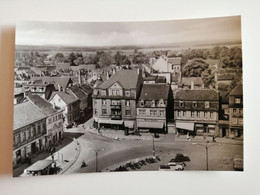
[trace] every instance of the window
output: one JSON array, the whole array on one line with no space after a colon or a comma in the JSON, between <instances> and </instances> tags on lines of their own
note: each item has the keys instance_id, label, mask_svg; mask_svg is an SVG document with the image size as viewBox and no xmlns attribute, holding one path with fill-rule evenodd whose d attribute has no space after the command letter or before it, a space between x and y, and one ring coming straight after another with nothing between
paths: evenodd
<instances>
[{"instance_id":1,"label":"window","mask_svg":"<svg viewBox=\"0 0 260 195\"><path fill-rule=\"evenodd\" d=\"M52 119L50 117L48 120L48 124L51 124L52 123Z\"/></svg>"},{"instance_id":2,"label":"window","mask_svg":"<svg viewBox=\"0 0 260 195\"><path fill-rule=\"evenodd\" d=\"M140 106L143 107L144 107L144 101L142 99L140 102Z\"/></svg>"},{"instance_id":3,"label":"window","mask_svg":"<svg viewBox=\"0 0 260 195\"><path fill-rule=\"evenodd\" d=\"M160 110L160 116L165 116L165 112L162 110Z\"/></svg>"},{"instance_id":4,"label":"window","mask_svg":"<svg viewBox=\"0 0 260 195\"><path fill-rule=\"evenodd\" d=\"M177 116L180 117L181 115L181 111L177 111Z\"/></svg>"},{"instance_id":5,"label":"window","mask_svg":"<svg viewBox=\"0 0 260 195\"><path fill-rule=\"evenodd\" d=\"M184 107L184 102L182 101L179 102L179 107Z\"/></svg>"},{"instance_id":6,"label":"window","mask_svg":"<svg viewBox=\"0 0 260 195\"><path fill-rule=\"evenodd\" d=\"M120 91L118 90L116 90L116 95L120 95Z\"/></svg>"},{"instance_id":7,"label":"window","mask_svg":"<svg viewBox=\"0 0 260 195\"><path fill-rule=\"evenodd\" d=\"M195 102L192 102L192 107L195 107L193 108L197 107L197 102L193 101Z\"/></svg>"},{"instance_id":8,"label":"window","mask_svg":"<svg viewBox=\"0 0 260 195\"><path fill-rule=\"evenodd\" d=\"M186 116L186 111L183 111L183 116Z\"/></svg>"},{"instance_id":9,"label":"window","mask_svg":"<svg viewBox=\"0 0 260 195\"><path fill-rule=\"evenodd\" d=\"M197 112L197 118L201 117L200 116L200 112L198 110Z\"/></svg>"},{"instance_id":10,"label":"window","mask_svg":"<svg viewBox=\"0 0 260 195\"><path fill-rule=\"evenodd\" d=\"M213 118L213 112L210 112L210 118Z\"/></svg>"},{"instance_id":11,"label":"window","mask_svg":"<svg viewBox=\"0 0 260 195\"><path fill-rule=\"evenodd\" d=\"M129 97L130 95L130 91L125 91L125 96Z\"/></svg>"},{"instance_id":12,"label":"window","mask_svg":"<svg viewBox=\"0 0 260 195\"><path fill-rule=\"evenodd\" d=\"M114 90L112 90L112 95L116 95L116 91Z\"/></svg>"},{"instance_id":13,"label":"window","mask_svg":"<svg viewBox=\"0 0 260 195\"><path fill-rule=\"evenodd\" d=\"M239 118L238 121L238 122L241 126L243 123L243 118Z\"/></svg>"},{"instance_id":14,"label":"window","mask_svg":"<svg viewBox=\"0 0 260 195\"><path fill-rule=\"evenodd\" d=\"M243 109L239 109L239 113L242 114L243 114Z\"/></svg>"},{"instance_id":15,"label":"window","mask_svg":"<svg viewBox=\"0 0 260 195\"><path fill-rule=\"evenodd\" d=\"M235 98L235 104L241 104L241 98Z\"/></svg>"},{"instance_id":16,"label":"window","mask_svg":"<svg viewBox=\"0 0 260 195\"><path fill-rule=\"evenodd\" d=\"M150 116L156 116L156 110L150 110Z\"/></svg>"},{"instance_id":17,"label":"window","mask_svg":"<svg viewBox=\"0 0 260 195\"><path fill-rule=\"evenodd\" d=\"M232 118L232 124L237 124L237 118Z\"/></svg>"},{"instance_id":18,"label":"window","mask_svg":"<svg viewBox=\"0 0 260 195\"><path fill-rule=\"evenodd\" d=\"M103 115L107 114L107 110L106 109L102 109L102 113Z\"/></svg>"},{"instance_id":19,"label":"window","mask_svg":"<svg viewBox=\"0 0 260 195\"><path fill-rule=\"evenodd\" d=\"M95 109L94 112L95 116L97 113L97 109Z\"/></svg>"},{"instance_id":20,"label":"window","mask_svg":"<svg viewBox=\"0 0 260 195\"><path fill-rule=\"evenodd\" d=\"M94 100L94 105L98 104L97 103L97 100Z\"/></svg>"},{"instance_id":21,"label":"window","mask_svg":"<svg viewBox=\"0 0 260 195\"><path fill-rule=\"evenodd\" d=\"M128 100L126 100L125 103L126 106L130 106L130 101Z\"/></svg>"},{"instance_id":22,"label":"window","mask_svg":"<svg viewBox=\"0 0 260 195\"><path fill-rule=\"evenodd\" d=\"M236 113L236 109L233 109L233 113Z\"/></svg>"},{"instance_id":23,"label":"window","mask_svg":"<svg viewBox=\"0 0 260 195\"><path fill-rule=\"evenodd\" d=\"M194 118L194 111L191 111L191 117Z\"/></svg>"},{"instance_id":24,"label":"window","mask_svg":"<svg viewBox=\"0 0 260 195\"><path fill-rule=\"evenodd\" d=\"M209 108L210 106L209 102L205 102L205 108Z\"/></svg>"},{"instance_id":25,"label":"window","mask_svg":"<svg viewBox=\"0 0 260 195\"><path fill-rule=\"evenodd\" d=\"M139 115L145 115L146 111L145 109L139 109Z\"/></svg>"},{"instance_id":26,"label":"window","mask_svg":"<svg viewBox=\"0 0 260 195\"><path fill-rule=\"evenodd\" d=\"M208 116L208 112L204 112L204 117L207 118Z\"/></svg>"},{"instance_id":27,"label":"window","mask_svg":"<svg viewBox=\"0 0 260 195\"><path fill-rule=\"evenodd\" d=\"M103 99L102 101L102 105L106 105L106 100Z\"/></svg>"},{"instance_id":28,"label":"window","mask_svg":"<svg viewBox=\"0 0 260 195\"><path fill-rule=\"evenodd\" d=\"M102 90L101 93L102 96L106 96L106 90Z\"/></svg>"},{"instance_id":29,"label":"window","mask_svg":"<svg viewBox=\"0 0 260 195\"><path fill-rule=\"evenodd\" d=\"M125 116L129 116L131 114L130 111L131 110L126 110L125 114L127 115Z\"/></svg>"}]
</instances>

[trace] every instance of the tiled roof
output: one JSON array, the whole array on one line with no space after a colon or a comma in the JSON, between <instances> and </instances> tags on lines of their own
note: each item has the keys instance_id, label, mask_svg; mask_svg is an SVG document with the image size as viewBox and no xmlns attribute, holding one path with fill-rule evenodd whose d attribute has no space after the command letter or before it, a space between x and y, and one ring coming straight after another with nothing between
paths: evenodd
<instances>
[{"instance_id":1,"label":"tiled roof","mask_svg":"<svg viewBox=\"0 0 260 195\"><path fill-rule=\"evenodd\" d=\"M240 83L237 83L236 87L231 91L230 95L243 95L243 88L242 81L238 82Z\"/></svg>"},{"instance_id":2,"label":"tiled roof","mask_svg":"<svg viewBox=\"0 0 260 195\"><path fill-rule=\"evenodd\" d=\"M166 100L168 99L169 89L169 85L165 84L144 84L142 88L141 94L139 99L142 100L158 100L162 98L162 99Z\"/></svg>"},{"instance_id":3,"label":"tiled roof","mask_svg":"<svg viewBox=\"0 0 260 195\"><path fill-rule=\"evenodd\" d=\"M70 104L77 101L78 100L79 100L77 97L69 92L56 91L52 93L50 100L57 94L66 104Z\"/></svg>"},{"instance_id":4,"label":"tiled roof","mask_svg":"<svg viewBox=\"0 0 260 195\"><path fill-rule=\"evenodd\" d=\"M32 103L45 114L48 116L50 116L58 111L54 109L52 104L47 101L39 96L40 95L30 95L26 98Z\"/></svg>"},{"instance_id":5,"label":"tiled roof","mask_svg":"<svg viewBox=\"0 0 260 195\"><path fill-rule=\"evenodd\" d=\"M203 82L201 77L182 77L181 82L183 84L186 86L190 86L192 81L194 82L194 85L203 85Z\"/></svg>"},{"instance_id":6,"label":"tiled roof","mask_svg":"<svg viewBox=\"0 0 260 195\"><path fill-rule=\"evenodd\" d=\"M93 93L93 89L88 85L86 84L82 84L80 87L81 90L86 94L92 94Z\"/></svg>"},{"instance_id":7,"label":"tiled roof","mask_svg":"<svg viewBox=\"0 0 260 195\"><path fill-rule=\"evenodd\" d=\"M120 83L124 89L132 89L136 88L137 83L138 79L138 75L136 70L119 70L107 80L102 83L102 84L98 87L102 89L106 89L108 88L116 82L120 82Z\"/></svg>"},{"instance_id":8,"label":"tiled roof","mask_svg":"<svg viewBox=\"0 0 260 195\"><path fill-rule=\"evenodd\" d=\"M14 105L14 116L13 129L15 130L21 128L25 126L36 122L45 118L46 118L46 115L42 112L33 104L29 101L26 102Z\"/></svg>"},{"instance_id":9,"label":"tiled roof","mask_svg":"<svg viewBox=\"0 0 260 195\"><path fill-rule=\"evenodd\" d=\"M175 99L178 100L190 100L197 101L202 100L207 101L212 101L216 100L217 101L219 100L219 96L218 92L212 89L193 89L195 90L189 89L181 89L177 91L176 91L175 95Z\"/></svg>"},{"instance_id":10,"label":"tiled roof","mask_svg":"<svg viewBox=\"0 0 260 195\"><path fill-rule=\"evenodd\" d=\"M168 58L168 62L174 65L180 65L181 63L181 57L171 57L173 58Z\"/></svg>"},{"instance_id":11,"label":"tiled roof","mask_svg":"<svg viewBox=\"0 0 260 195\"><path fill-rule=\"evenodd\" d=\"M69 90L71 90L80 100L81 98L81 100L86 98L87 97L85 93L82 92L79 86L75 85L74 85L70 87L69 86Z\"/></svg>"},{"instance_id":12,"label":"tiled roof","mask_svg":"<svg viewBox=\"0 0 260 195\"><path fill-rule=\"evenodd\" d=\"M33 80L32 81L41 79L43 81L50 83L54 83L56 90L58 90L58 84L64 89L68 87L69 83L72 83L72 81L70 77L33 77L29 80Z\"/></svg>"}]
</instances>

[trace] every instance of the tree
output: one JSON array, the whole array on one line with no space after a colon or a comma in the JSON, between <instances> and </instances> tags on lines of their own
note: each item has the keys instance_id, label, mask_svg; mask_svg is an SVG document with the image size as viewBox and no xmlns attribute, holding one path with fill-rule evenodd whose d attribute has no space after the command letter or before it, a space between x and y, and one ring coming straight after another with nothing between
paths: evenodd
<instances>
[{"instance_id":1,"label":"tree","mask_svg":"<svg viewBox=\"0 0 260 195\"><path fill-rule=\"evenodd\" d=\"M62 53L56 53L54 57L54 62L55 62L59 63L64 62L65 58L64 54Z\"/></svg>"},{"instance_id":2,"label":"tree","mask_svg":"<svg viewBox=\"0 0 260 195\"><path fill-rule=\"evenodd\" d=\"M185 67L183 71L183 75L187 77L200 77L202 72L208 68L210 66L203 60L198 59L196 60L195 60L189 65Z\"/></svg>"},{"instance_id":3,"label":"tree","mask_svg":"<svg viewBox=\"0 0 260 195\"><path fill-rule=\"evenodd\" d=\"M71 53L70 54L68 58L69 62L71 66L75 66L76 65L74 61L75 59L76 61L76 56L73 52Z\"/></svg>"},{"instance_id":4,"label":"tree","mask_svg":"<svg viewBox=\"0 0 260 195\"><path fill-rule=\"evenodd\" d=\"M122 65L124 60L125 60L126 56L125 55L121 55L119 51L118 50L114 57L115 61L118 66Z\"/></svg>"},{"instance_id":5,"label":"tree","mask_svg":"<svg viewBox=\"0 0 260 195\"><path fill-rule=\"evenodd\" d=\"M111 55L107 53L105 53L101 55L99 59L98 63L100 67L103 67L111 65L111 64L113 61L113 59Z\"/></svg>"}]
</instances>

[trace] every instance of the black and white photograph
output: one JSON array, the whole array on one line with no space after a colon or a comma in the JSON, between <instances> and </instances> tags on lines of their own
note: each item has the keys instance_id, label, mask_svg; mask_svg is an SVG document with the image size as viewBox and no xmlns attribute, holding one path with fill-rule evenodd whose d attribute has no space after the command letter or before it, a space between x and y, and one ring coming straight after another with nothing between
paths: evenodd
<instances>
[{"instance_id":1,"label":"black and white photograph","mask_svg":"<svg viewBox=\"0 0 260 195\"><path fill-rule=\"evenodd\" d=\"M132 22L83 22L25 21L17 23L15 36L13 140L13 177L19 177L103 172L160 171L244 171L243 128L243 80L242 57L241 16L228 16L223 17L193 19Z\"/></svg>"}]
</instances>

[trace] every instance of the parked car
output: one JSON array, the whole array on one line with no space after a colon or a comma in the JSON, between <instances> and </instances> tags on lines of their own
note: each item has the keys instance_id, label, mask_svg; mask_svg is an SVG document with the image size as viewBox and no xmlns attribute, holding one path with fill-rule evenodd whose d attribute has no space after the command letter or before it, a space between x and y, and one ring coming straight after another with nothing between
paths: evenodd
<instances>
[{"instance_id":1,"label":"parked car","mask_svg":"<svg viewBox=\"0 0 260 195\"><path fill-rule=\"evenodd\" d=\"M181 162L190 161L189 157L187 156L182 155L184 154L178 153L177 153L174 160L176 160L173 162Z\"/></svg>"},{"instance_id":2,"label":"parked car","mask_svg":"<svg viewBox=\"0 0 260 195\"><path fill-rule=\"evenodd\" d=\"M159 170L160 171L171 171L171 167L167 165L160 165Z\"/></svg>"},{"instance_id":3,"label":"parked car","mask_svg":"<svg viewBox=\"0 0 260 195\"><path fill-rule=\"evenodd\" d=\"M176 171L180 171L184 170L184 166L182 164L170 163L167 165L170 166L170 169Z\"/></svg>"},{"instance_id":4,"label":"parked car","mask_svg":"<svg viewBox=\"0 0 260 195\"><path fill-rule=\"evenodd\" d=\"M233 162L233 168L237 171L243 171L243 156L239 155L234 155Z\"/></svg>"}]
</instances>

